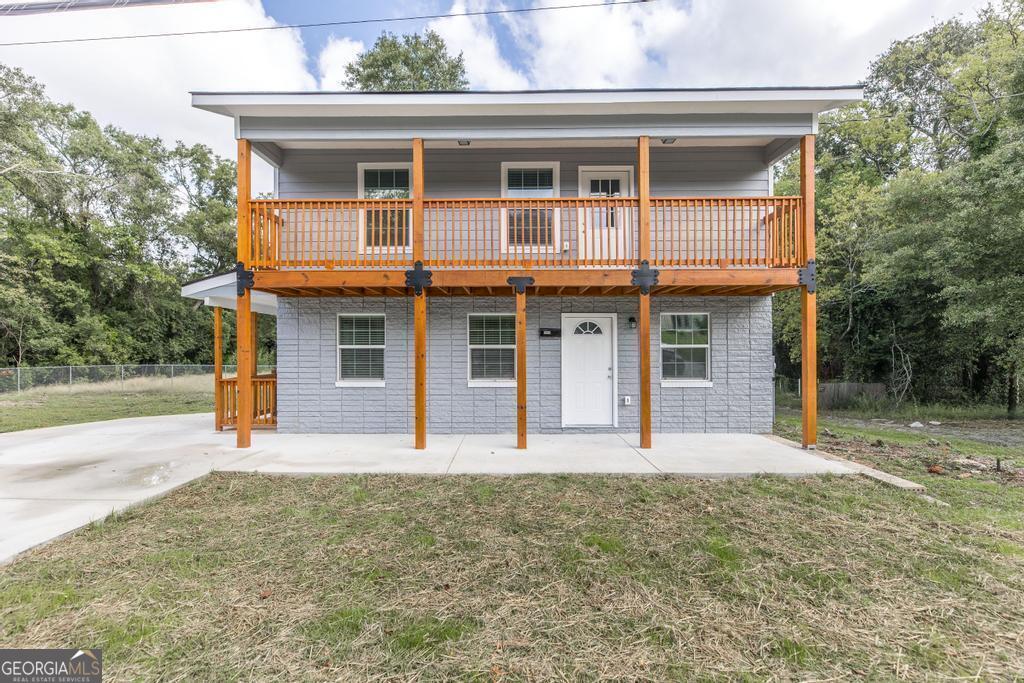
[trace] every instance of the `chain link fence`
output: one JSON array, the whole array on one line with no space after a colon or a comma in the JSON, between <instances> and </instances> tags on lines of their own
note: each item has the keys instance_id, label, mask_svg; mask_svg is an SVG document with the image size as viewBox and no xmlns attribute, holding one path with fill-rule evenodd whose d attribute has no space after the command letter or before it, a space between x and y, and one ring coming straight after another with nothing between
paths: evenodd
<instances>
[{"instance_id":1,"label":"chain link fence","mask_svg":"<svg viewBox=\"0 0 1024 683\"><path fill-rule=\"evenodd\" d=\"M52 366L0 368L0 394L34 391L128 391L151 390L213 391L214 365L182 364L120 364L112 365ZM222 365L224 376L235 375L236 365ZM273 372L274 365L259 366L259 373Z\"/></svg>"}]
</instances>

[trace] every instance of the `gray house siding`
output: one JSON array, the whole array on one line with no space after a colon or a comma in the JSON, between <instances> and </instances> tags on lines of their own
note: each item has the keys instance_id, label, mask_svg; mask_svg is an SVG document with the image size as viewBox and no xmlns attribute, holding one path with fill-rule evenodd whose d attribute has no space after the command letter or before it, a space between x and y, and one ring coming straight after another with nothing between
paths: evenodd
<instances>
[{"instance_id":1,"label":"gray house siding","mask_svg":"<svg viewBox=\"0 0 1024 683\"><path fill-rule=\"evenodd\" d=\"M562 197L575 197L578 193L578 168L582 165L636 165L635 149L625 147L470 149L426 149L424 157L425 195L438 198L499 197L501 193L501 161L556 161L560 163L560 188ZM768 169L761 147L655 147L651 151L651 191L653 196L765 196L769 190ZM361 162L410 162L412 153L407 150L385 149L340 149L336 150L285 150L278 181L280 198L353 198L357 196L357 164Z\"/></svg>"},{"instance_id":2,"label":"gray house siding","mask_svg":"<svg viewBox=\"0 0 1024 683\"><path fill-rule=\"evenodd\" d=\"M368 433L409 433L412 428L412 300L404 297L382 298L281 298L278 305L278 430L283 432ZM773 412L771 305L769 297L653 297L652 302L652 423L655 432L770 432ZM428 431L435 433L510 433L515 431L515 387L469 387L467 373L467 314L479 312L514 312L511 297L429 297L428 302ZM561 425L561 340L539 337L539 327L561 327L561 313L617 313L618 427L602 431L639 431L637 333L627 322L637 311L634 297L530 297L527 310L528 429L535 433L596 430L564 429ZM659 314L663 312L708 312L711 320L712 387L661 387ZM385 387L335 387L337 367L336 325L339 312L383 312L386 316ZM632 397L632 405L622 405L624 396Z\"/></svg>"}]
</instances>

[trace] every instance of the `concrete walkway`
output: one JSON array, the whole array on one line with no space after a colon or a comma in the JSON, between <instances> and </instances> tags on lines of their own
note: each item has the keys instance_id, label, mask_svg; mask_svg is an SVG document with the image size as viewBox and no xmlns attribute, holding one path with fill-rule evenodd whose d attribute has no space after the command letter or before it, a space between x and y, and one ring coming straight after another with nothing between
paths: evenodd
<instances>
[{"instance_id":1,"label":"concrete walkway","mask_svg":"<svg viewBox=\"0 0 1024 683\"><path fill-rule=\"evenodd\" d=\"M163 493L214 470L296 474L354 473L481 474L563 473L680 474L709 477L747 476L762 472L793 476L829 473L853 474L851 467L757 435L734 434L654 435L654 449L639 450L639 435L530 435L530 448L525 452L515 449L515 435L429 435L426 451L414 451L410 435L293 435L256 431L251 450L235 450L233 432L218 433L212 430L213 414L126 419L0 434L0 562L97 519Z\"/></svg>"}]
</instances>

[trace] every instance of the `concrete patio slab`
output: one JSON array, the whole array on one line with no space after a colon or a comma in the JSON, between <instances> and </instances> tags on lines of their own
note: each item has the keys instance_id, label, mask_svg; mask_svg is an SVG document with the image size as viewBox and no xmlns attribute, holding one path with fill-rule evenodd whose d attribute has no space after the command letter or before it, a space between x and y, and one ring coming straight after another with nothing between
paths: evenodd
<instances>
[{"instance_id":1,"label":"concrete patio slab","mask_svg":"<svg viewBox=\"0 0 1024 683\"><path fill-rule=\"evenodd\" d=\"M516 449L516 434L486 434L482 435L467 435L448 471L453 474L598 473L620 473L653 474L659 472L642 454L630 447L615 434L568 434L528 435L529 449L523 450Z\"/></svg>"},{"instance_id":2,"label":"concrete patio slab","mask_svg":"<svg viewBox=\"0 0 1024 683\"><path fill-rule=\"evenodd\" d=\"M431 435L428 440L428 448L418 451L413 448L411 435L379 434L266 434L258 433L253 436L253 447L240 459L219 469L226 471L299 474L394 473L445 474L463 438L461 435Z\"/></svg>"},{"instance_id":3,"label":"concrete patio slab","mask_svg":"<svg viewBox=\"0 0 1024 683\"><path fill-rule=\"evenodd\" d=\"M786 445L757 434L654 434L652 448L640 451L660 472L712 477L729 476L749 476L757 474L775 474L791 476L801 476L821 474L855 474L854 470L841 463L820 457L813 452ZM622 434L623 440L633 447L639 449L639 434Z\"/></svg>"},{"instance_id":4,"label":"concrete patio slab","mask_svg":"<svg viewBox=\"0 0 1024 683\"><path fill-rule=\"evenodd\" d=\"M429 435L427 450L413 450L411 435L314 434L302 435L256 431L251 449L234 449L234 432L215 433L211 413L126 419L0 434L0 530L0 562L97 519L166 492L214 470L290 474L337 474L360 473L463 474L588 473L643 474L673 473L702 477L749 476L760 472L788 475L855 474L854 468L763 436L740 434L655 434L653 449L640 450L638 434L530 434L528 450L515 449L515 434Z\"/></svg>"}]
</instances>

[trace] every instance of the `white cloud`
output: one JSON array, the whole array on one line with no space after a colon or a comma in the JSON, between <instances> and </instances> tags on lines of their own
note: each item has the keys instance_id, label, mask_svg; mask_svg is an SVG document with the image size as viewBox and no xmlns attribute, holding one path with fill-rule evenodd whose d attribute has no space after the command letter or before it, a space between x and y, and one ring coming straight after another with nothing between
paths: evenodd
<instances>
[{"instance_id":1,"label":"white cloud","mask_svg":"<svg viewBox=\"0 0 1024 683\"><path fill-rule=\"evenodd\" d=\"M332 36L321 52L318 59L318 66L320 77L320 88L324 90L336 90L343 89L343 83L346 77L345 70L346 66L354 61L365 48L363 42L344 37Z\"/></svg>"},{"instance_id":2,"label":"white cloud","mask_svg":"<svg viewBox=\"0 0 1024 683\"><path fill-rule=\"evenodd\" d=\"M235 156L233 125L230 119L190 108L190 90L291 90L314 89L317 83L305 66L306 54L298 31L289 29L194 36L0 48L0 62L21 67L44 84L51 98L91 112L102 124L113 124L134 133L160 136L170 143L176 140L207 143L223 156ZM0 42L77 37L276 25L257 0L227 0L219 2L67 12L23 17L6 17L0 20ZM254 190L269 190L272 174L261 161L254 171Z\"/></svg>"},{"instance_id":3,"label":"white cloud","mask_svg":"<svg viewBox=\"0 0 1024 683\"><path fill-rule=\"evenodd\" d=\"M489 90L512 90L529 88L530 84L526 76L514 68L500 53L497 37L485 16L462 16L432 20L427 27L437 32L445 41L449 51L454 54L464 53L467 76L471 88ZM467 11L466 3L461 0L456 0L448 13L462 13ZM479 3L475 3L473 10L484 6Z\"/></svg>"},{"instance_id":4,"label":"white cloud","mask_svg":"<svg viewBox=\"0 0 1024 683\"><path fill-rule=\"evenodd\" d=\"M972 17L985 0L782 0L773 3L744 0L659 0L639 5L610 6L503 16L525 58L529 78L534 87L681 87L763 85L842 84L863 80L872 59L894 42L962 12Z\"/></svg>"}]
</instances>

